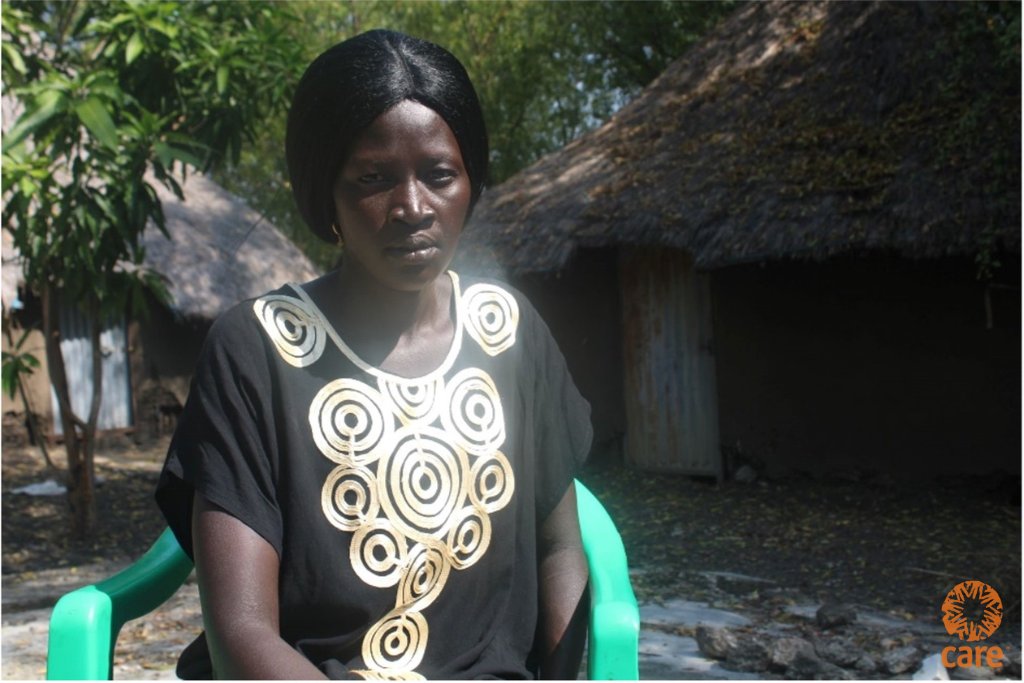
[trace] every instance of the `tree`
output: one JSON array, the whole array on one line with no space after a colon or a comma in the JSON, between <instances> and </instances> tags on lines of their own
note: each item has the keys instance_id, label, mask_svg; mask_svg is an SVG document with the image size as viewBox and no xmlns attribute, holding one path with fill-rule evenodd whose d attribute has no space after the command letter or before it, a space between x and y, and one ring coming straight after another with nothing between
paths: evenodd
<instances>
[{"instance_id":1,"label":"tree","mask_svg":"<svg viewBox=\"0 0 1024 683\"><path fill-rule=\"evenodd\" d=\"M124 314L127 304L142 312L147 290L165 298L161 277L145 268L141 237L149 220L167 237L162 210L152 183L161 183L181 197L178 181L187 168L207 169L237 159L244 142L254 137L262 121L283 107L302 60L286 30L290 18L284 5L244 2L12 2L3 4L3 78L5 87L25 108L3 140L4 221L22 258L26 284L40 297L49 374L60 408L67 455L69 501L74 532L82 536L95 531L94 470L95 437L102 392L99 334L105 317ZM61 353L58 307L76 305L86 314L92 329L92 396L87 416L72 412L67 374Z\"/></svg>"}]
</instances>

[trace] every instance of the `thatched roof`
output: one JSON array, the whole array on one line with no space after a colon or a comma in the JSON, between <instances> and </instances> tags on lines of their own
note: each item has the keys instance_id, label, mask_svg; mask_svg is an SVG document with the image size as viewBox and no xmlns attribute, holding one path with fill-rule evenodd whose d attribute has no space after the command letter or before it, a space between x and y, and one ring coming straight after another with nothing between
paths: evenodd
<instances>
[{"instance_id":1,"label":"thatched roof","mask_svg":"<svg viewBox=\"0 0 1024 683\"><path fill-rule=\"evenodd\" d=\"M919 258L975 252L984 245L1020 249L1020 41L1013 62L1000 68L991 44L968 34L977 3L754 2L744 6L680 59L602 127L547 156L484 195L465 236L466 262L483 260L490 249L505 268L515 272L560 270L578 246L665 245L690 250L701 268L793 257L819 259L850 251L885 250Z\"/></svg>"},{"instance_id":2,"label":"thatched roof","mask_svg":"<svg viewBox=\"0 0 1024 683\"><path fill-rule=\"evenodd\" d=\"M161 200L170 240L166 239L153 224L148 225L143 236L146 253L145 264L167 278L172 310L186 318L212 319L238 301L264 293L290 281L306 281L320 274L312 262L289 240L258 213L205 176L192 173L182 185L185 201L181 201L158 183L153 183ZM8 312L22 278L19 259L6 228L3 232L3 306Z\"/></svg>"},{"instance_id":3,"label":"thatched roof","mask_svg":"<svg viewBox=\"0 0 1024 683\"><path fill-rule=\"evenodd\" d=\"M181 202L159 184L155 185L161 200L171 240L167 240L154 226L148 225L143 238L146 249L146 264L169 279L173 309L186 317L212 319L238 301L264 293L290 281L302 282L317 277L318 270L297 247L256 211L206 177L193 173L182 186L186 200Z\"/></svg>"}]
</instances>

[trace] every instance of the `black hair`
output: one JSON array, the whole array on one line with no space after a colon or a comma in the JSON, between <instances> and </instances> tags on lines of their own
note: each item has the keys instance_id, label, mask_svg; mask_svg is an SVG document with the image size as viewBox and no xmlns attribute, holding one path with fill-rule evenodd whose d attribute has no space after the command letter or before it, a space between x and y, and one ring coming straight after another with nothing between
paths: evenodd
<instances>
[{"instance_id":1,"label":"black hair","mask_svg":"<svg viewBox=\"0 0 1024 683\"><path fill-rule=\"evenodd\" d=\"M286 157L293 195L303 219L316 235L328 242L336 241L330 227L335 219L332 186L356 137L379 116L404 100L413 100L437 112L451 129L459 145L471 186L470 212L480 196L487 178L488 142L482 111L475 90L463 66L450 52L433 43L390 30L372 30L339 43L324 52L309 65L298 84L288 115L286 139Z\"/></svg>"}]
</instances>

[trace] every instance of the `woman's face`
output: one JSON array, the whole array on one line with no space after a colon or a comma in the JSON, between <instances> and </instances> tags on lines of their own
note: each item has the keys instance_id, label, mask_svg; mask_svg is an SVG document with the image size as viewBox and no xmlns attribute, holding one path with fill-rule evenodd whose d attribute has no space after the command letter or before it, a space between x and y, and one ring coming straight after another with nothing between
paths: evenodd
<instances>
[{"instance_id":1,"label":"woman's face","mask_svg":"<svg viewBox=\"0 0 1024 683\"><path fill-rule=\"evenodd\" d=\"M335 181L333 192L337 221L344 239L346 261L353 260L379 283L396 290L413 291L421 289L445 271L452 259L471 202L471 185L456 138L441 116L426 106L407 99L381 115L357 138Z\"/></svg>"}]
</instances>

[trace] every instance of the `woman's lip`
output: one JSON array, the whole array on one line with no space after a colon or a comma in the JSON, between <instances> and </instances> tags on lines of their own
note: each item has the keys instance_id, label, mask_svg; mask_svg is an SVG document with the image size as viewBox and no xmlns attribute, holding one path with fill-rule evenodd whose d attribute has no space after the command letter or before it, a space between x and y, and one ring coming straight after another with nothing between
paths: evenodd
<instances>
[{"instance_id":1,"label":"woman's lip","mask_svg":"<svg viewBox=\"0 0 1024 683\"><path fill-rule=\"evenodd\" d=\"M404 263L411 264L423 263L432 260L440 251L436 245L430 244L424 244L422 245L409 245L389 247L384 250L385 255L390 258Z\"/></svg>"}]
</instances>

